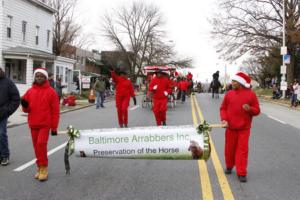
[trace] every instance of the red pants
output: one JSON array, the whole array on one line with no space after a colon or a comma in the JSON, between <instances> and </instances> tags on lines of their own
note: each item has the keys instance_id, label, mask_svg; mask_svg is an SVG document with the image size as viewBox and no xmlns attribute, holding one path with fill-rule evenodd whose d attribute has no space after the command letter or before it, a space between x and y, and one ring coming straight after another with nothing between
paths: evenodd
<instances>
[{"instance_id":1,"label":"red pants","mask_svg":"<svg viewBox=\"0 0 300 200\"><path fill-rule=\"evenodd\" d=\"M41 128L39 129L31 129L32 140L37 161L36 162L37 165L40 166L48 166L47 146L47 145L49 137L49 128Z\"/></svg>"},{"instance_id":2,"label":"red pants","mask_svg":"<svg viewBox=\"0 0 300 200\"><path fill-rule=\"evenodd\" d=\"M248 146L250 133L250 129L242 130L234 130L226 129L225 138L225 157L226 167L228 168L232 168L236 166L237 175L240 176L246 176L247 174L248 153Z\"/></svg>"},{"instance_id":3,"label":"red pants","mask_svg":"<svg viewBox=\"0 0 300 200\"><path fill-rule=\"evenodd\" d=\"M122 96L124 97L117 97L116 100L116 104L118 115L118 119L119 125L128 125L128 109L130 98L130 96L124 96L126 97Z\"/></svg>"},{"instance_id":4,"label":"red pants","mask_svg":"<svg viewBox=\"0 0 300 200\"><path fill-rule=\"evenodd\" d=\"M167 107L168 99L167 98L165 99L153 99L153 103L154 103L153 107L153 111L155 116L156 122L158 126L162 125L162 122L166 122L166 117Z\"/></svg>"}]
</instances>

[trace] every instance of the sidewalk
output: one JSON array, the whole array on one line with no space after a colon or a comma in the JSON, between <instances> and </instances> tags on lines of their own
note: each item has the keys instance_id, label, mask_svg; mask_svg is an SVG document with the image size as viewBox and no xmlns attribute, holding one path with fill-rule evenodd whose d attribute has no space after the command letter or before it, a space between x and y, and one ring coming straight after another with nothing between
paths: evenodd
<instances>
[{"instance_id":1,"label":"sidewalk","mask_svg":"<svg viewBox=\"0 0 300 200\"><path fill-rule=\"evenodd\" d=\"M27 113L22 112L21 105L16 112L13 115L9 117L8 121L8 125L7 127L9 128L23 124L27 123ZM60 110L61 112L59 113L64 113L76 110L81 109L95 105L92 103L88 103L88 100L76 100L76 106L62 106L61 104Z\"/></svg>"},{"instance_id":2,"label":"sidewalk","mask_svg":"<svg viewBox=\"0 0 300 200\"><path fill-rule=\"evenodd\" d=\"M292 109L290 106L290 100L282 99L272 99L272 97L270 96L265 96L262 95L258 96L259 99L263 101L279 105L290 108L291 109L300 111L300 105L299 105L295 108L293 107Z\"/></svg>"}]
</instances>

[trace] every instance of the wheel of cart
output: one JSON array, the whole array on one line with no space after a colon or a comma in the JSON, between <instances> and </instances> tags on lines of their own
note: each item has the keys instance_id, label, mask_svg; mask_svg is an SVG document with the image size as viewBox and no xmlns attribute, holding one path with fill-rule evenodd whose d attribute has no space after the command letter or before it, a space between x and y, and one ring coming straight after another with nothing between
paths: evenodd
<instances>
[{"instance_id":1,"label":"wheel of cart","mask_svg":"<svg viewBox=\"0 0 300 200\"><path fill-rule=\"evenodd\" d=\"M168 102L170 106L170 107L174 109L176 106L176 100L174 95L172 94L170 95L168 95Z\"/></svg>"},{"instance_id":2,"label":"wheel of cart","mask_svg":"<svg viewBox=\"0 0 300 200\"><path fill-rule=\"evenodd\" d=\"M152 109L153 104L152 106L152 100L150 94L148 93L149 94L145 94L142 99L142 108L148 108Z\"/></svg>"},{"instance_id":3,"label":"wheel of cart","mask_svg":"<svg viewBox=\"0 0 300 200\"><path fill-rule=\"evenodd\" d=\"M142 108L146 108L147 106L147 98L146 93L142 98L142 103L141 101Z\"/></svg>"}]
</instances>

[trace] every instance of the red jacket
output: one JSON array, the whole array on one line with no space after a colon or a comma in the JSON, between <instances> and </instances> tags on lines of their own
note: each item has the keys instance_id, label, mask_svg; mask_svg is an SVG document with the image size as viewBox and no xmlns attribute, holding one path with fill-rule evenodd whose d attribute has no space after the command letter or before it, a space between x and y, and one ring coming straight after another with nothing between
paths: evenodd
<instances>
[{"instance_id":1,"label":"red jacket","mask_svg":"<svg viewBox=\"0 0 300 200\"><path fill-rule=\"evenodd\" d=\"M193 77L194 76L190 73L187 74L187 79L191 80Z\"/></svg>"},{"instance_id":2,"label":"red jacket","mask_svg":"<svg viewBox=\"0 0 300 200\"><path fill-rule=\"evenodd\" d=\"M182 81L180 81L178 85L178 88L183 91L187 91L188 87L190 84L191 83L185 80Z\"/></svg>"},{"instance_id":3,"label":"red jacket","mask_svg":"<svg viewBox=\"0 0 300 200\"><path fill-rule=\"evenodd\" d=\"M23 97L24 100L28 101L30 107L26 108L22 108L25 113L28 113L28 121L30 128L39 128L48 127L52 129L50 130L56 131L58 126L60 109L59 104L59 99L56 92L50 85L47 80L42 86L35 84L27 91Z\"/></svg>"},{"instance_id":4,"label":"red jacket","mask_svg":"<svg viewBox=\"0 0 300 200\"><path fill-rule=\"evenodd\" d=\"M243 89L229 91L225 96L221 105L220 110L221 120L225 120L227 121L229 126L228 127L229 129L238 130L249 129L251 128L252 118L253 116L257 116L260 112L260 109L258 100L255 93L250 89L245 88L241 88ZM247 104L251 107L249 111L244 110L242 106L245 104Z\"/></svg>"},{"instance_id":5,"label":"red jacket","mask_svg":"<svg viewBox=\"0 0 300 200\"><path fill-rule=\"evenodd\" d=\"M119 76L113 71L111 71L111 74L112 78L116 85L116 96L119 97L129 96L134 97L135 95L133 86L130 80L127 79L121 76Z\"/></svg>"},{"instance_id":6,"label":"red jacket","mask_svg":"<svg viewBox=\"0 0 300 200\"><path fill-rule=\"evenodd\" d=\"M151 80L149 87L149 91L153 93L153 98L156 99L164 99L168 97L164 94L165 91L169 94L173 93L172 92L172 83L170 79L169 81L169 78L163 76L161 77L157 77L157 76ZM156 85L157 85L157 89L152 88Z\"/></svg>"}]
</instances>

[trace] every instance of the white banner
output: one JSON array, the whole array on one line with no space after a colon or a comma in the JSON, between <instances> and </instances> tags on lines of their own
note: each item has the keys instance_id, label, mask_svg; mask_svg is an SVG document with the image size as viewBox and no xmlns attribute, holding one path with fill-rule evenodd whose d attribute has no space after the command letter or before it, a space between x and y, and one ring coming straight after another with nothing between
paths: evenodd
<instances>
[{"instance_id":1,"label":"white banner","mask_svg":"<svg viewBox=\"0 0 300 200\"><path fill-rule=\"evenodd\" d=\"M199 134L194 126L167 126L165 127L147 127L106 129L90 130L84 130L80 131L80 137L75 139L75 155L82 157L96 157L119 158L151 159L208 159L210 152L209 137L202 134Z\"/></svg>"}]
</instances>

